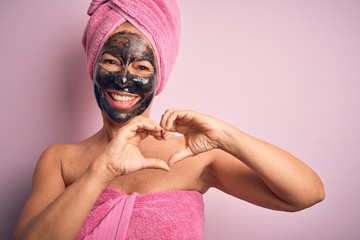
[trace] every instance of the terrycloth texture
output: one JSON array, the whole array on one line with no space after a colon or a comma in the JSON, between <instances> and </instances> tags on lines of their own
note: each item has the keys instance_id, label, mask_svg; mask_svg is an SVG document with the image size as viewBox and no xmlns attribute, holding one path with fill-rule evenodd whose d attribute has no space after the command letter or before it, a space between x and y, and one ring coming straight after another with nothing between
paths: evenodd
<instances>
[{"instance_id":1,"label":"terrycloth texture","mask_svg":"<svg viewBox=\"0 0 360 240\"><path fill-rule=\"evenodd\" d=\"M176 0L93 0L88 10L88 14L91 16L86 27L83 37L83 44L87 57L87 68L89 76L93 79L94 69L99 52L103 44L115 28L126 21L130 22L134 26L145 35L152 45L155 51L159 70L158 73L159 84L156 93L159 94L163 89L168 79L176 59L179 46L180 34L180 22L179 9Z\"/></svg>"},{"instance_id":2,"label":"terrycloth texture","mask_svg":"<svg viewBox=\"0 0 360 240\"><path fill-rule=\"evenodd\" d=\"M137 193L130 195L125 195L110 189L106 189L99 197L87 219L85 223L76 237L76 240L84 239L89 240L98 240L102 239L106 240L117 239L125 239L127 231L129 221L132 211Z\"/></svg>"},{"instance_id":3,"label":"terrycloth texture","mask_svg":"<svg viewBox=\"0 0 360 240\"><path fill-rule=\"evenodd\" d=\"M100 196L89 216L79 233L76 239L83 239L87 236L93 236L85 239L126 239L130 240L149 239L177 239L175 240L189 239L193 240L204 239L204 208L202 194L196 191L173 191L143 194L138 194L126 195L108 187ZM108 231L116 231L117 227L104 226L106 225L119 226L118 231L122 233L118 237L122 234L126 238L119 238L105 237L99 234L100 238L94 238L93 232L98 232L105 231L108 236L114 236L116 233ZM127 227L124 221L130 217L126 215L131 210L131 214ZM123 208L124 199L126 199L125 208ZM118 202L112 208L113 202ZM119 218L122 223L118 224Z\"/></svg>"}]
</instances>

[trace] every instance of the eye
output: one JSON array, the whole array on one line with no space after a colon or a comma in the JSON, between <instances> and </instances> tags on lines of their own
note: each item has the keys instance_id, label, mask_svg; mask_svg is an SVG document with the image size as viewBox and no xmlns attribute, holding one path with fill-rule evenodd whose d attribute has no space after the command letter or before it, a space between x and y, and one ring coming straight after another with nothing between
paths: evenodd
<instances>
[{"instance_id":1,"label":"eye","mask_svg":"<svg viewBox=\"0 0 360 240\"><path fill-rule=\"evenodd\" d=\"M105 70L110 71L120 71L122 66L122 61L112 55L107 53L105 53L101 58L100 64Z\"/></svg>"},{"instance_id":2,"label":"eye","mask_svg":"<svg viewBox=\"0 0 360 240\"><path fill-rule=\"evenodd\" d=\"M117 61L109 59L104 59L102 62L106 64L119 66L119 63Z\"/></svg>"},{"instance_id":3,"label":"eye","mask_svg":"<svg viewBox=\"0 0 360 240\"><path fill-rule=\"evenodd\" d=\"M149 68L145 66L141 65L139 65L138 68L138 70L145 71L149 71Z\"/></svg>"},{"instance_id":4,"label":"eye","mask_svg":"<svg viewBox=\"0 0 360 240\"><path fill-rule=\"evenodd\" d=\"M142 61L134 61L134 62L130 64L129 69L132 74L134 74L138 75L142 77L148 77L154 74L155 72L155 70L153 66L150 62L145 60L140 60Z\"/></svg>"}]
</instances>

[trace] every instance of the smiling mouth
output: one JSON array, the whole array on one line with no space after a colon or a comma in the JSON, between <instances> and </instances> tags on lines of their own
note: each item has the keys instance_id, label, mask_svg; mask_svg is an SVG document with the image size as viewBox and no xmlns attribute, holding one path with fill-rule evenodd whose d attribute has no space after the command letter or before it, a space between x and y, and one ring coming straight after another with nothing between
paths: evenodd
<instances>
[{"instance_id":1,"label":"smiling mouth","mask_svg":"<svg viewBox=\"0 0 360 240\"><path fill-rule=\"evenodd\" d=\"M114 106L118 108L127 108L131 107L138 102L139 98L140 100L139 96L126 93L110 92L108 92L108 94L109 98Z\"/></svg>"},{"instance_id":2,"label":"smiling mouth","mask_svg":"<svg viewBox=\"0 0 360 240\"><path fill-rule=\"evenodd\" d=\"M112 93L110 94L113 99L122 103L127 103L133 101L136 97L125 96L119 95Z\"/></svg>"}]
</instances>

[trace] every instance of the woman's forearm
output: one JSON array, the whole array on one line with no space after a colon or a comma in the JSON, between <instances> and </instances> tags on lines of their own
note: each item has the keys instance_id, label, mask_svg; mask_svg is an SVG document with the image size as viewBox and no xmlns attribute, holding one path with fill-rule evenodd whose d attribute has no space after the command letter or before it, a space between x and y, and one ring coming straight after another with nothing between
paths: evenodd
<instances>
[{"instance_id":1,"label":"woman's forearm","mask_svg":"<svg viewBox=\"0 0 360 240\"><path fill-rule=\"evenodd\" d=\"M305 164L289 153L275 146L253 137L230 125L225 131L224 138L222 142L221 148L239 159L259 175L268 187L280 198L287 203L297 208L302 208L313 204L320 201L324 198L324 188L321 180L315 172Z\"/></svg>"}]
</instances>

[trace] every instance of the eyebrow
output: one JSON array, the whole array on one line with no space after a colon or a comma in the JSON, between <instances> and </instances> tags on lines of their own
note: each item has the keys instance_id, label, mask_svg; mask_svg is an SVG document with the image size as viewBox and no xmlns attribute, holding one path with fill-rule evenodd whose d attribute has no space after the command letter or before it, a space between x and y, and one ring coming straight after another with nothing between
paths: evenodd
<instances>
[{"instance_id":1,"label":"eyebrow","mask_svg":"<svg viewBox=\"0 0 360 240\"><path fill-rule=\"evenodd\" d=\"M146 55L138 58L136 58L136 61L147 61L151 63L153 63L153 60L156 60L154 59L152 60L148 55Z\"/></svg>"}]
</instances>

